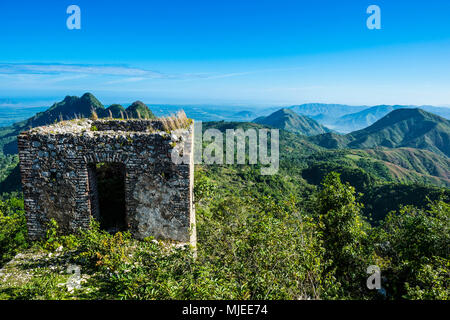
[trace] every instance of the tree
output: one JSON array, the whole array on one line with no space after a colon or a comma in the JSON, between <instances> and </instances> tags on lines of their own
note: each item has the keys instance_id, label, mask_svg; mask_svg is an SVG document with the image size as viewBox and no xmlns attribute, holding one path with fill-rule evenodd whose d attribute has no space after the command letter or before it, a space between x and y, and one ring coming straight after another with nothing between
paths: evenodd
<instances>
[{"instance_id":1,"label":"tree","mask_svg":"<svg viewBox=\"0 0 450 320\"><path fill-rule=\"evenodd\" d=\"M450 286L449 282L450 268L449 250L450 240L450 204L440 201L430 202L428 209L423 209L410 206L404 206L397 212L391 212L386 218L380 229L380 255L386 258L388 262L385 268L386 286L388 296L395 299L405 298L412 299L448 299L450 295Z\"/></svg>"},{"instance_id":2,"label":"tree","mask_svg":"<svg viewBox=\"0 0 450 320\"><path fill-rule=\"evenodd\" d=\"M319 228L321 232L321 236L325 250L325 256L329 263L329 268L335 272L336 279L340 282L344 296L360 298L368 292L366 288L365 281L367 276L366 272L366 268L371 265L372 247L369 242L370 225L363 219L361 213L362 205L356 202L355 189L347 183L343 184L338 173L332 172L325 177L322 184L322 188L318 196L317 205L319 216Z\"/></svg>"}]
</instances>

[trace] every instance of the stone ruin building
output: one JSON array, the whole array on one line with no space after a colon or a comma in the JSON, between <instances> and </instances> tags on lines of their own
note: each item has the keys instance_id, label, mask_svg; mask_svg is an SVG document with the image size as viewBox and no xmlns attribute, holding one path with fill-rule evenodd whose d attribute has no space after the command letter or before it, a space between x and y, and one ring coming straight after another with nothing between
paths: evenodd
<instances>
[{"instance_id":1,"label":"stone ruin building","mask_svg":"<svg viewBox=\"0 0 450 320\"><path fill-rule=\"evenodd\" d=\"M38 127L22 133L18 137L20 166L29 238L37 239L45 235L47 224L50 219L55 219L64 233L75 233L81 228L88 228L92 218L97 219L103 229L110 231L127 230L138 240L148 237L173 240L178 242L195 244L195 215L193 205L193 120L187 120L185 127L170 131L165 130L163 120L96 120L82 119L61 122L53 125ZM173 148L188 160L178 164L170 159Z\"/></svg>"}]
</instances>

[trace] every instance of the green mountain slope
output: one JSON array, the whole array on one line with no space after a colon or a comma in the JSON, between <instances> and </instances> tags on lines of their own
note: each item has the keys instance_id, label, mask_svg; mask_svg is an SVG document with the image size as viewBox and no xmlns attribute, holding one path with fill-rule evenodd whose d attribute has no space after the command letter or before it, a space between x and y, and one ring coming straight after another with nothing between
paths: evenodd
<instances>
[{"instance_id":1,"label":"green mountain slope","mask_svg":"<svg viewBox=\"0 0 450 320\"><path fill-rule=\"evenodd\" d=\"M292 132L298 133L309 136L325 133L329 132L329 129L321 125L316 121L312 119L305 116L300 115L296 113L290 109L281 109L277 111L266 117L261 117L254 120L253 122L270 126L276 128L286 130Z\"/></svg>"},{"instance_id":2,"label":"green mountain slope","mask_svg":"<svg viewBox=\"0 0 450 320\"><path fill-rule=\"evenodd\" d=\"M381 160L409 170L411 170L424 175L429 175L446 179L450 182L450 159L448 158L426 150L422 150L411 148L396 148L392 149L384 148L377 148L373 149L360 150L372 158Z\"/></svg>"},{"instance_id":3,"label":"green mountain slope","mask_svg":"<svg viewBox=\"0 0 450 320\"><path fill-rule=\"evenodd\" d=\"M19 133L30 128L50 124L59 121L73 119L77 117L90 117L94 110L100 118L108 117L121 118L124 116L131 118L156 118L145 104L139 101L135 102L126 109L116 103L106 109L96 97L90 93L86 93L80 97L72 96L67 96L61 101L54 104L46 111L37 113L36 115L26 120L19 122L7 127L0 128L0 154L8 155L17 153L17 145L16 138Z\"/></svg>"},{"instance_id":4,"label":"green mountain slope","mask_svg":"<svg viewBox=\"0 0 450 320\"><path fill-rule=\"evenodd\" d=\"M28 119L0 129L0 153L5 154L13 154L17 153L17 147L16 138L19 133L30 128L50 124L62 120L72 119L76 117L89 117L93 110L101 117L107 115L104 107L91 93L85 93L82 97L71 96L67 96L61 101L54 104L48 109L46 111L37 113L36 115Z\"/></svg>"},{"instance_id":5,"label":"green mountain slope","mask_svg":"<svg viewBox=\"0 0 450 320\"><path fill-rule=\"evenodd\" d=\"M342 132L349 132L361 129L371 125L386 115L390 112L397 109L402 108L402 106L378 105L380 106L374 106L355 113L345 115L337 119L333 124L333 129Z\"/></svg>"},{"instance_id":6,"label":"green mountain slope","mask_svg":"<svg viewBox=\"0 0 450 320\"><path fill-rule=\"evenodd\" d=\"M349 140L346 135L342 135L335 133L331 132L329 133L321 134L314 136L308 137L308 140L313 143L319 146L330 149L337 149L346 147L349 142Z\"/></svg>"},{"instance_id":7,"label":"green mountain slope","mask_svg":"<svg viewBox=\"0 0 450 320\"><path fill-rule=\"evenodd\" d=\"M287 131L282 129L279 133L279 151L281 160L288 158L290 163L295 159L309 155L324 149L306 140L304 136L298 133ZM227 129L234 129L232 130L240 129L244 130L252 129L256 130L266 128L270 128L269 126L252 122L239 122L217 121L212 121L210 122L203 122L202 126L202 130L213 129L217 129L222 132L226 132Z\"/></svg>"},{"instance_id":8,"label":"green mountain slope","mask_svg":"<svg viewBox=\"0 0 450 320\"><path fill-rule=\"evenodd\" d=\"M358 167L372 173L383 180L390 182L401 183L414 183L430 185L441 187L450 187L450 179L448 178L449 164L449 159L444 156L440 156L428 151L409 148L396 148L392 149L382 148L376 148L374 149L356 150L351 149L339 150L330 150L330 152L342 151L346 152L345 157L350 160Z\"/></svg>"},{"instance_id":9,"label":"green mountain slope","mask_svg":"<svg viewBox=\"0 0 450 320\"><path fill-rule=\"evenodd\" d=\"M209 170L214 176L214 183L234 186L241 191L256 188L262 194L276 198L288 194L301 194L302 200L307 203L309 197L308 192L319 186L325 175L331 171L340 172L342 180L351 184L359 192L363 193L360 199L365 206L364 213L368 216L374 217L374 221L381 220L391 210L398 209L400 205L412 204L423 207L427 202L425 199L437 200L442 194L446 200L450 195L450 182L441 171L439 177L431 174L447 167L448 161L446 157L436 155L431 152L425 151L425 156L414 161L409 159L409 170L381 159L381 150L354 150L350 149L328 150L311 143L310 138L296 133L280 130L280 169L277 175L265 177L261 176L258 170L252 166L233 165L211 166ZM252 123L219 121L221 122L203 122L203 130L214 128L223 132L227 129L259 129L267 126ZM422 151L405 149L393 149L392 159L401 164L401 156L405 157L410 153L418 157ZM245 187L236 185L238 179L245 181ZM435 169L427 161L435 162ZM386 197L379 197L377 192L382 193ZM420 198L414 195L420 190ZM390 199L387 205L385 199Z\"/></svg>"},{"instance_id":10,"label":"green mountain slope","mask_svg":"<svg viewBox=\"0 0 450 320\"><path fill-rule=\"evenodd\" d=\"M72 96L67 96L63 101L55 103L46 111L38 113L33 117L24 121L26 127L33 127L45 125L57 121L71 119L78 117L89 117L93 110L98 113L99 117L105 115L105 108L97 98L90 93L86 93L80 97Z\"/></svg>"},{"instance_id":11,"label":"green mountain slope","mask_svg":"<svg viewBox=\"0 0 450 320\"><path fill-rule=\"evenodd\" d=\"M315 153L303 160L304 165L306 169L304 177L312 184L317 184L329 171L335 171L343 174L343 178L364 193L366 188L371 186L375 180L381 183L414 183L430 185L441 187L450 187L450 180L445 172L449 171L447 163L448 158L444 156L440 157L431 152L427 152L429 159L437 163L428 163L426 159L416 160L414 164L412 159L405 159L408 153L404 154L401 149L387 149L392 155L390 159L392 162L382 159L371 152L378 150L338 149L332 149ZM418 155L424 150L416 150ZM371 177L367 176L363 172L368 173Z\"/></svg>"},{"instance_id":12,"label":"green mountain slope","mask_svg":"<svg viewBox=\"0 0 450 320\"><path fill-rule=\"evenodd\" d=\"M438 116L419 109L399 109L393 111L369 127L361 130L350 133L347 137L351 140L347 147L354 148L371 148L381 146L392 148L399 147L409 147L423 149L448 156L450 156L450 121Z\"/></svg>"},{"instance_id":13,"label":"green mountain slope","mask_svg":"<svg viewBox=\"0 0 450 320\"><path fill-rule=\"evenodd\" d=\"M415 109L399 109L393 111L367 128L350 133L344 136L329 134L309 138L311 142L326 148L340 148L345 147L355 149L364 149L380 147L394 148L405 147L428 150L441 155L450 156L450 121L441 117L417 108Z\"/></svg>"},{"instance_id":14,"label":"green mountain slope","mask_svg":"<svg viewBox=\"0 0 450 320\"><path fill-rule=\"evenodd\" d=\"M140 101L133 102L126 110L128 117L133 118L153 119L155 117L152 112L148 107L147 105Z\"/></svg>"},{"instance_id":15,"label":"green mountain slope","mask_svg":"<svg viewBox=\"0 0 450 320\"><path fill-rule=\"evenodd\" d=\"M310 103L297 106L292 106L288 108L299 114L307 116L317 121L321 124L333 130L343 133L347 133L364 128L371 125L386 115L393 110L409 108L418 108L438 115L446 119L450 119L450 108L430 106L396 105L380 105L368 107L369 106L354 106L331 104Z\"/></svg>"},{"instance_id":16,"label":"green mountain slope","mask_svg":"<svg viewBox=\"0 0 450 320\"><path fill-rule=\"evenodd\" d=\"M114 118L124 118L125 116L125 108L121 105L117 104L113 104L106 108L106 112L107 116L111 116Z\"/></svg>"}]
</instances>

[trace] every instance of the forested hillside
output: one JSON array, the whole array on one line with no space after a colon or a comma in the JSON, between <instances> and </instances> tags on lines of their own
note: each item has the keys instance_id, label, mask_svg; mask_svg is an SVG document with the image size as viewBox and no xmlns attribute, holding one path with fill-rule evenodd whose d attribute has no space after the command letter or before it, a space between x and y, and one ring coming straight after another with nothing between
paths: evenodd
<instances>
[{"instance_id":1,"label":"forested hillside","mask_svg":"<svg viewBox=\"0 0 450 320\"><path fill-rule=\"evenodd\" d=\"M190 250L182 247L174 248L150 238L145 241L132 240L128 233L109 234L98 229L98 224L80 235L58 236L58 227L52 223L46 237L42 242L28 243L25 239L26 232L23 213L23 202L14 198L2 202L0 230L3 262L7 262L19 251L22 255L5 265L2 272L9 277L0 281L0 298L6 299L302 299L448 299L448 253L445 245L449 240L448 226L450 214L449 198L436 188L389 184L380 184L365 195L374 198L368 210L379 208L386 209L385 205L410 201L417 203L418 207L409 206L398 209L371 227L369 216L361 202L366 201L351 185L341 180L351 180L360 188L374 182L372 174L338 165L335 169L343 171L341 175L332 173L326 175L318 186L305 183L302 169L295 170L286 157L278 175L262 176L257 167L233 165L198 165L195 170L195 195L198 243L195 259ZM368 291L365 285L367 265L381 265L384 277L384 292ZM81 285L78 289L64 285L69 277L65 271L70 263L81 267ZM315 162L314 149L305 144L295 145L300 149L304 146L305 156ZM283 148L292 135L288 132ZM437 201L425 199L426 193Z\"/></svg>"},{"instance_id":2,"label":"forested hillside","mask_svg":"<svg viewBox=\"0 0 450 320\"><path fill-rule=\"evenodd\" d=\"M284 122L280 132L280 169L276 175L260 175L260 165L196 165L194 186L198 240L195 258L192 249L181 247L174 248L167 243L149 238L144 241L133 240L127 232L112 234L102 231L94 221L92 228L77 235L63 236L58 233L58 226L51 220L45 240L31 243L27 241L23 201L20 193L4 194L0 203L0 264L3 268L0 277L0 299L302 299L448 299L450 295L448 282L449 258L448 252L450 216L449 161L443 141L448 133L448 121L422 110L394 111L367 129L347 135L328 133L310 137L285 125L293 122ZM1 193L17 190L20 184L16 155L2 156ZM257 129L273 127L273 123L221 122L203 122L203 129ZM366 288L366 267L377 264L383 271L383 291L371 291ZM82 269L81 288L68 288L65 284L68 280L67 267L75 264ZM135 116L154 117L150 110L147 114L138 101L129 112L136 112ZM122 117L123 107L114 104L109 108L113 117ZM51 108L60 112L77 100L67 99L64 103ZM96 113L108 112L90 96L88 106L97 105Z\"/></svg>"},{"instance_id":3,"label":"forested hillside","mask_svg":"<svg viewBox=\"0 0 450 320\"><path fill-rule=\"evenodd\" d=\"M318 145L328 148L341 148L345 147L358 149L365 148L385 147L389 148L408 147L428 150L440 155L450 156L450 121L446 119L420 109L399 109L393 111L367 128L352 132L346 135L341 135L330 133L311 137L310 141Z\"/></svg>"},{"instance_id":4,"label":"forested hillside","mask_svg":"<svg viewBox=\"0 0 450 320\"><path fill-rule=\"evenodd\" d=\"M292 106L287 108L301 115L307 116L317 121L321 124L338 132L343 133L347 133L365 128L371 125L392 111L399 109L410 109L419 108L423 110L440 116L447 119L450 119L450 109L445 107L404 105L387 105L365 106L354 106L330 104L311 103L297 106Z\"/></svg>"}]
</instances>

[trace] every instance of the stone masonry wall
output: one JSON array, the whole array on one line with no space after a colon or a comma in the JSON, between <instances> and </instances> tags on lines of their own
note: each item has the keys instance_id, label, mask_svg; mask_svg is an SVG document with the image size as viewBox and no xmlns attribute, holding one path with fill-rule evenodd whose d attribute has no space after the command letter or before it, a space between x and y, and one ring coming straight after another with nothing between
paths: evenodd
<instances>
[{"instance_id":1,"label":"stone masonry wall","mask_svg":"<svg viewBox=\"0 0 450 320\"><path fill-rule=\"evenodd\" d=\"M149 120L141 120L134 119L126 121L120 120L109 120L107 121L103 120L99 120L93 121L92 126L96 127L100 131L112 130L115 131L131 131L138 132L159 131L163 131L163 127L161 121Z\"/></svg>"},{"instance_id":2,"label":"stone masonry wall","mask_svg":"<svg viewBox=\"0 0 450 320\"><path fill-rule=\"evenodd\" d=\"M92 193L96 190L95 181L92 177L92 166L101 162L113 162L124 163L126 170L125 186L126 220L129 230L135 238L141 239L150 236L160 239L169 239L182 242L195 241L194 223L195 215L193 208L193 163L192 159L193 145L193 125L186 129L179 129L171 132L155 131L163 126L156 120L101 120L93 121L84 119L68 121L50 126L35 128L20 134L18 139L20 166L29 234L30 239L38 239L45 234L46 224L51 218L55 219L65 233L72 233L89 226L90 220L98 211L98 195ZM171 161L171 152L174 147L183 148L183 152L189 156L189 163L176 164Z\"/></svg>"}]
</instances>

